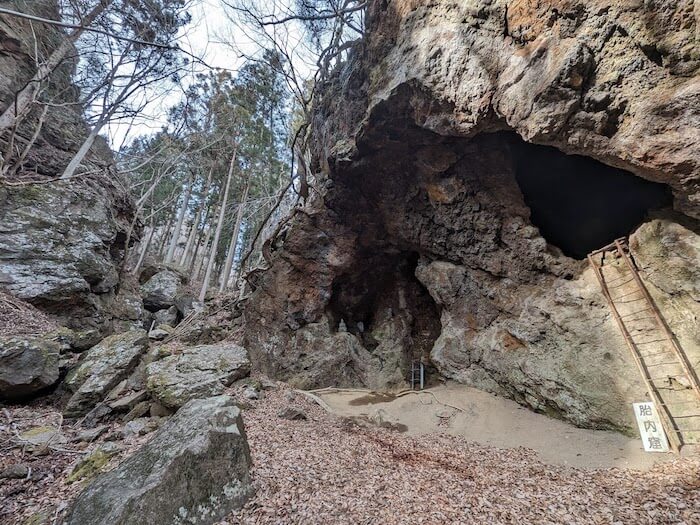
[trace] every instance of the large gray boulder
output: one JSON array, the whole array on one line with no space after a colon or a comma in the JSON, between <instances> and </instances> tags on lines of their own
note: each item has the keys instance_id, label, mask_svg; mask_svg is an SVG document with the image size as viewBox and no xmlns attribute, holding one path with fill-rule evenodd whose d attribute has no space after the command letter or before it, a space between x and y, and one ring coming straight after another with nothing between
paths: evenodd
<instances>
[{"instance_id":1,"label":"large gray boulder","mask_svg":"<svg viewBox=\"0 0 700 525\"><path fill-rule=\"evenodd\" d=\"M219 520L233 509L239 508L252 493L249 471L250 456L240 412L230 397L220 396L188 402L154 436L151 441L112 471L102 474L81 493L67 512L63 525L114 525L171 524L189 523L210 524Z\"/></svg>"},{"instance_id":2,"label":"large gray boulder","mask_svg":"<svg viewBox=\"0 0 700 525\"><path fill-rule=\"evenodd\" d=\"M211 345L203 345L185 349L182 353L169 356L149 364L146 370L147 376L147 387L152 396L167 408L177 408L192 399L209 397L223 393L224 387L250 373L250 362L245 349L233 343L220 343Z\"/></svg>"},{"instance_id":3,"label":"large gray boulder","mask_svg":"<svg viewBox=\"0 0 700 525\"><path fill-rule=\"evenodd\" d=\"M141 293L143 297L144 306L150 311L154 312L160 310L169 308L174 305L182 282L180 277L174 272L170 270L163 270L152 276L146 283L141 286Z\"/></svg>"},{"instance_id":4,"label":"large gray boulder","mask_svg":"<svg viewBox=\"0 0 700 525\"><path fill-rule=\"evenodd\" d=\"M18 399L28 396L52 385L59 379L59 361L60 345L53 341L27 337L0 337L0 398L9 399Z\"/></svg>"},{"instance_id":5,"label":"large gray boulder","mask_svg":"<svg viewBox=\"0 0 700 525\"><path fill-rule=\"evenodd\" d=\"M113 388L121 381L126 378L136 366L141 356L148 347L148 336L144 330L134 330L108 337L88 351L79 365L69 373L64 383L68 389L74 392L64 411L65 415L69 417L77 417L85 414L100 401Z\"/></svg>"}]
</instances>

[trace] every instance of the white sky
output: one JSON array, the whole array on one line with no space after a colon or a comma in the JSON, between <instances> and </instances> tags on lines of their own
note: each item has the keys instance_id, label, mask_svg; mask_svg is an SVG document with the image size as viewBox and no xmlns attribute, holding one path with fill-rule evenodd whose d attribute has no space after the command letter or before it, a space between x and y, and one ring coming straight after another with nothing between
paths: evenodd
<instances>
[{"instance_id":1,"label":"white sky","mask_svg":"<svg viewBox=\"0 0 700 525\"><path fill-rule=\"evenodd\" d=\"M236 44L246 53L255 53L256 45L248 40L240 31L232 34L231 27L221 2L217 0L198 0L190 10L192 22L182 30L177 43L183 49L201 59L209 66L234 71L241 66L243 59L228 45L220 42L219 37L229 35L236 40ZM143 121L134 123L126 122L116 122L109 125L106 133L113 148L118 149L124 141L129 142L137 136L158 131L167 120L166 110L180 100L183 91L175 91L151 105L145 112ZM207 72L206 66L192 62L192 73ZM183 84L187 84L190 79L184 78Z\"/></svg>"}]
</instances>

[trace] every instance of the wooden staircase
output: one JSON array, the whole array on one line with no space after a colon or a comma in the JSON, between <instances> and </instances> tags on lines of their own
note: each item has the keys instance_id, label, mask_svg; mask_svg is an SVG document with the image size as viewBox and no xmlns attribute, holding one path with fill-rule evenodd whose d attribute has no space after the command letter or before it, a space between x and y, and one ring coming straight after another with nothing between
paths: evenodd
<instances>
[{"instance_id":1,"label":"wooden staircase","mask_svg":"<svg viewBox=\"0 0 700 525\"><path fill-rule=\"evenodd\" d=\"M700 444L700 383L692 365L667 324L642 280L630 254L627 240L622 238L588 255L589 261L599 281L603 293L626 343L629 348L647 388L648 394L656 406L672 450L678 453L683 446Z\"/></svg>"}]
</instances>

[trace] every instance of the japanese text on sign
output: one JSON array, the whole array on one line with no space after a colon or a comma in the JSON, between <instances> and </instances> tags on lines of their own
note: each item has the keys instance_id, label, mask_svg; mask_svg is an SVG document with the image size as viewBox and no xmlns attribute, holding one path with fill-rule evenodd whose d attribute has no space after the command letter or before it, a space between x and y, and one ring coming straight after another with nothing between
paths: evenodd
<instances>
[{"instance_id":1,"label":"japanese text on sign","mask_svg":"<svg viewBox=\"0 0 700 525\"><path fill-rule=\"evenodd\" d=\"M643 443L645 452L668 452L669 448L666 436L655 407L652 402L645 402L643 403L633 403L633 407Z\"/></svg>"}]
</instances>

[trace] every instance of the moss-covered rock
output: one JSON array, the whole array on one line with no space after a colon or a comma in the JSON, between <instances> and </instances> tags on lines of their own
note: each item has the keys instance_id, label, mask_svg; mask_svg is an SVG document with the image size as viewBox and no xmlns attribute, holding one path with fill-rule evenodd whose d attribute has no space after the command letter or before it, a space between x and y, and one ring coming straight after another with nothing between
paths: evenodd
<instances>
[{"instance_id":1,"label":"moss-covered rock","mask_svg":"<svg viewBox=\"0 0 700 525\"><path fill-rule=\"evenodd\" d=\"M85 353L84 357L80 364L66 376L65 385L68 389L74 392L65 409L65 414L70 417L77 417L85 414L94 406L105 397L107 393L121 381L127 378L137 365L140 358L147 348L148 344L148 338L145 330L133 330L128 332L108 337Z\"/></svg>"},{"instance_id":2,"label":"moss-covered rock","mask_svg":"<svg viewBox=\"0 0 700 525\"><path fill-rule=\"evenodd\" d=\"M214 345L204 345L188 348L178 354L168 356L147 365L147 387L152 396L167 408L178 408L191 399L208 397L223 393L224 387L230 384L237 379L244 377L250 372L250 363L245 349L232 343L222 343Z\"/></svg>"},{"instance_id":3,"label":"moss-covered rock","mask_svg":"<svg viewBox=\"0 0 700 525\"><path fill-rule=\"evenodd\" d=\"M110 446L102 446L97 448L76 464L67 479L68 484L83 480L88 480L94 477L101 472L105 465L109 463L110 459L118 453L118 448Z\"/></svg>"},{"instance_id":4,"label":"moss-covered rock","mask_svg":"<svg viewBox=\"0 0 700 525\"><path fill-rule=\"evenodd\" d=\"M230 397L220 396L212 398L192 401L180 409L155 435L148 443L114 469L99 476L78 496L64 519L64 525L126 525L186 523L211 524L242 505L252 492L249 473L250 457L240 412Z\"/></svg>"},{"instance_id":5,"label":"moss-covered rock","mask_svg":"<svg viewBox=\"0 0 700 525\"><path fill-rule=\"evenodd\" d=\"M60 346L56 342L43 339L26 337L0 337L0 398L11 399L19 399L29 396L55 384L59 376L59 356Z\"/></svg>"}]
</instances>

